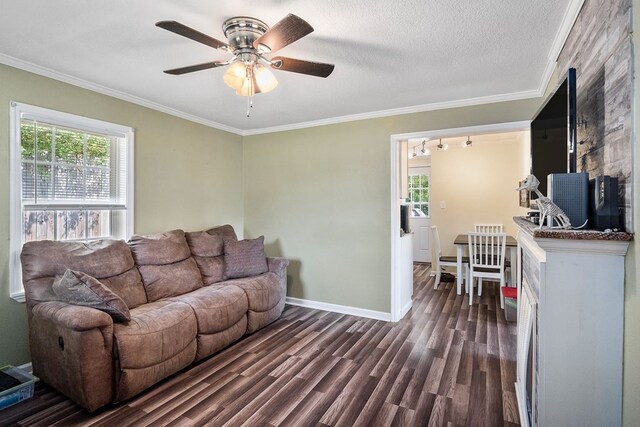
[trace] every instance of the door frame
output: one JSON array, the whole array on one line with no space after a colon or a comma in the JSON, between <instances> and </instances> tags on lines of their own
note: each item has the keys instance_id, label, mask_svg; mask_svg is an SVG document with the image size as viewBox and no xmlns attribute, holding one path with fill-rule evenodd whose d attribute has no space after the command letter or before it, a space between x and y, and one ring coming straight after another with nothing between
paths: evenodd
<instances>
[{"instance_id":1,"label":"door frame","mask_svg":"<svg viewBox=\"0 0 640 427\"><path fill-rule=\"evenodd\" d=\"M399 160L399 145L401 141L417 138L432 140L440 138L444 138L491 133L501 133L515 131L529 130L531 120L510 122L475 126L443 129L390 135L390 204L391 216L390 227L391 251L390 304L390 315L392 323L402 319L410 307L405 307L404 314L401 306L400 289L400 221L399 202L401 180Z\"/></svg>"}]
</instances>

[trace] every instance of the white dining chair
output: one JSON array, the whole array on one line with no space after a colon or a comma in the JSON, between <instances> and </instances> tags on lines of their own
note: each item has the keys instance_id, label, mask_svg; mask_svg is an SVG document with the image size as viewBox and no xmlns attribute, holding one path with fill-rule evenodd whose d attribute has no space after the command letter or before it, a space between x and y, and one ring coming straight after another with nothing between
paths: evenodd
<instances>
[{"instance_id":1,"label":"white dining chair","mask_svg":"<svg viewBox=\"0 0 640 427\"><path fill-rule=\"evenodd\" d=\"M503 224L490 224L483 223L479 224L474 224L474 231L482 233L500 233L504 232ZM509 272L511 268L509 259L507 257L505 260L505 272ZM506 276L508 278L511 276L507 273ZM508 285L513 286L513 283Z\"/></svg>"},{"instance_id":2,"label":"white dining chair","mask_svg":"<svg viewBox=\"0 0 640 427\"><path fill-rule=\"evenodd\" d=\"M500 233L504 232L502 224L474 224L474 231L478 233Z\"/></svg>"},{"instance_id":3,"label":"white dining chair","mask_svg":"<svg viewBox=\"0 0 640 427\"><path fill-rule=\"evenodd\" d=\"M442 256L441 246L437 226L431 226L433 247L436 254L435 258L436 262L435 268L436 274L434 289L437 289L441 279L441 275L443 267L457 267L457 256ZM465 282L465 287L467 287L469 282L468 278L469 264L469 257L462 257L463 273L463 278Z\"/></svg>"},{"instance_id":4,"label":"white dining chair","mask_svg":"<svg viewBox=\"0 0 640 427\"><path fill-rule=\"evenodd\" d=\"M500 298L501 308L504 308L504 299L501 288L506 285L505 272L506 233L478 233L474 232L469 234L468 240L469 254L469 274L470 278L468 286L469 294L469 306L473 301L473 291L475 279L478 279L478 296L482 296L482 283L483 279L495 280L500 282Z\"/></svg>"}]
</instances>

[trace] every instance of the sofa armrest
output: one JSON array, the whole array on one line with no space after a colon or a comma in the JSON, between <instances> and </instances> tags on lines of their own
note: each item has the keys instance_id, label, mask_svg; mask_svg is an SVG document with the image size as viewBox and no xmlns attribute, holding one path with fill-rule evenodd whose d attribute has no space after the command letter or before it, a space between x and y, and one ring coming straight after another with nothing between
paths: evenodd
<instances>
[{"instance_id":1,"label":"sofa armrest","mask_svg":"<svg viewBox=\"0 0 640 427\"><path fill-rule=\"evenodd\" d=\"M279 257L267 257L268 267L268 271L276 274L282 278L286 278L286 271L289 264L289 260L285 258Z\"/></svg>"},{"instance_id":2,"label":"sofa armrest","mask_svg":"<svg viewBox=\"0 0 640 427\"><path fill-rule=\"evenodd\" d=\"M52 322L56 325L76 331L85 331L97 328L112 327L113 321L110 315L102 311L89 307L69 304L64 302L51 301L38 304L33 308L33 315Z\"/></svg>"},{"instance_id":3,"label":"sofa armrest","mask_svg":"<svg viewBox=\"0 0 640 427\"><path fill-rule=\"evenodd\" d=\"M32 363L34 374L70 398L88 411L92 411L113 401L115 394L114 387L115 383L113 349L113 321L108 314L92 308L51 301L35 305L29 317L29 337Z\"/></svg>"}]
</instances>

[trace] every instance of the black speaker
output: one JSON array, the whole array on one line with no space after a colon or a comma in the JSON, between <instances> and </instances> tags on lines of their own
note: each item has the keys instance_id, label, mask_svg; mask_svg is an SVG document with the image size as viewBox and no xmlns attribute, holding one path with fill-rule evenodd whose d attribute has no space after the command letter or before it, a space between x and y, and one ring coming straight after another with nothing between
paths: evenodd
<instances>
[{"instance_id":1,"label":"black speaker","mask_svg":"<svg viewBox=\"0 0 640 427\"><path fill-rule=\"evenodd\" d=\"M618 178L609 176L599 176L589 182L590 190L590 211L591 227L598 230L612 229L620 229L620 223L619 201L618 186Z\"/></svg>"},{"instance_id":2,"label":"black speaker","mask_svg":"<svg viewBox=\"0 0 640 427\"><path fill-rule=\"evenodd\" d=\"M589 180L588 173L567 173L549 174L547 178L547 186L548 196L552 202L562 209L568 217L573 227L581 227L588 220L589 214Z\"/></svg>"}]
</instances>

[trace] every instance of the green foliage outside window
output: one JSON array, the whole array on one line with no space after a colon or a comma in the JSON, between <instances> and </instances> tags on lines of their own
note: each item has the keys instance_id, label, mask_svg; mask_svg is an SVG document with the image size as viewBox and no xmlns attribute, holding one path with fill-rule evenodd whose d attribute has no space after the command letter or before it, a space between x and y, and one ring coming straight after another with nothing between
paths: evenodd
<instances>
[{"instance_id":1,"label":"green foliage outside window","mask_svg":"<svg viewBox=\"0 0 640 427\"><path fill-rule=\"evenodd\" d=\"M37 160L41 162L60 162L68 164L96 166L109 166L111 138L105 136L85 133L61 128L55 128L55 160L54 157L54 130L51 126L24 120L21 124L21 136L22 160L33 160L37 152ZM84 140L86 136L86 160L84 156ZM36 136L36 126L37 128L37 139Z\"/></svg>"},{"instance_id":2,"label":"green foliage outside window","mask_svg":"<svg viewBox=\"0 0 640 427\"><path fill-rule=\"evenodd\" d=\"M54 201L58 198L104 200L110 198L110 166L112 137L49 125L22 119L20 128L21 144L23 199L32 200L37 194L40 198ZM33 210L23 212L24 241L47 239L81 239L106 236L109 232L109 211L81 209L53 211Z\"/></svg>"}]
</instances>

